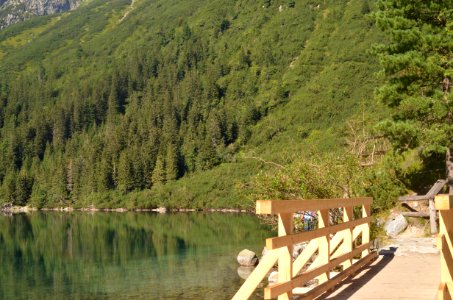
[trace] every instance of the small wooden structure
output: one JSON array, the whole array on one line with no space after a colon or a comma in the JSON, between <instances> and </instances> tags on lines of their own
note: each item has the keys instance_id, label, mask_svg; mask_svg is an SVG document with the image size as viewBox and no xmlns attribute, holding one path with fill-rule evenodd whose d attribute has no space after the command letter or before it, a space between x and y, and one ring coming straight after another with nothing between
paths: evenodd
<instances>
[{"instance_id":1,"label":"small wooden structure","mask_svg":"<svg viewBox=\"0 0 453 300\"><path fill-rule=\"evenodd\" d=\"M409 217L421 217L430 219L430 225L431 233L434 234L438 233L437 226L437 215L434 200L436 196L442 189L446 183L446 180L440 179L436 181L436 182L428 192L426 195L422 195L408 196L399 197L399 201L404 202L409 209L411 209L411 212L403 212L403 215ZM429 213L421 212L417 211L407 203L409 201L428 201L429 205Z\"/></svg>"},{"instance_id":2,"label":"small wooden structure","mask_svg":"<svg viewBox=\"0 0 453 300\"><path fill-rule=\"evenodd\" d=\"M357 198L353 199L337 199L257 201L256 206L256 213L278 215L278 237L266 239L266 247L268 252L232 299L241 300L248 299L278 261L278 282L267 286L264 291L264 299L276 298L289 300L295 295L300 295L302 299L313 299L330 290L345 279L354 274L377 257L376 252L370 252L370 209L373 198ZM293 234L293 217L295 213L301 211L317 211L318 217L318 229ZM336 224L330 224L329 211L340 208L343 214L343 222ZM302 242L308 242L308 244L300 255L293 261L292 257L293 245ZM313 279L317 279L319 285L313 288L300 288ZM331 271L338 268L342 270L334 276L331 276ZM316 256L313 262L309 264L310 258ZM359 213L354 217L354 210Z\"/></svg>"},{"instance_id":3,"label":"small wooden structure","mask_svg":"<svg viewBox=\"0 0 453 300\"><path fill-rule=\"evenodd\" d=\"M453 221L453 195L438 195L435 199L435 205L437 210L439 210L439 224L438 247L440 251L441 263L441 281L439 285L438 295L438 299L453 299Z\"/></svg>"}]
</instances>

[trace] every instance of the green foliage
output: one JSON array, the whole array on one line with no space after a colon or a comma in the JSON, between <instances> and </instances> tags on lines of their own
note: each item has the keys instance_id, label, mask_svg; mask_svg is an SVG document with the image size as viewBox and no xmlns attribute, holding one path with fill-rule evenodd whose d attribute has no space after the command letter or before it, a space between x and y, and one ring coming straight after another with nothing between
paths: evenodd
<instances>
[{"instance_id":1,"label":"green foliage","mask_svg":"<svg viewBox=\"0 0 453 300\"><path fill-rule=\"evenodd\" d=\"M386 160L372 167L364 167L360 165L355 156L341 152L334 155L329 155L318 157L314 156L309 160L297 160L286 167L261 172L254 180L254 190L258 199L312 199L352 197L359 197L368 196L374 199L372 208L374 212L388 209L394 206L397 198L404 190L404 186L397 178L396 171L390 161Z\"/></svg>"},{"instance_id":2,"label":"green foliage","mask_svg":"<svg viewBox=\"0 0 453 300\"><path fill-rule=\"evenodd\" d=\"M0 108L0 199L16 200L16 182L20 172L25 172L32 185L31 192L21 193L21 199L38 206L82 205L142 207L158 206L213 207L248 206L249 181L264 165L241 160L250 153L285 164L285 153L301 153L301 158L311 155L305 150L308 146L322 153L336 151L342 140L342 124L358 112L361 104L372 112L383 109L369 97L377 82L370 76L376 69L376 62L365 50L380 37L363 13L373 9L371 1L365 9L362 1L356 0L345 3L331 0L320 3L309 1L280 3L273 1L172 1L136 2L126 18L121 18L130 8L130 0L105 1L95 0L68 14L32 20L12 26L0 32Z\"/></svg>"},{"instance_id":3,"label":"green foliage","mask_svg":"<svg viewBox=\"0 0 453 300\"><path fill-rule=\"evenodd\" d=\"M381 124L382 132L386 134L394 144L395 150L400 153L413 149L417 149L420 157L427 162L444 155L446 147L450 145L453 132L453 112L451 86L453 71L453 42L451 29L453 16L451 1L404 1L384 0L379 2L379 9L374 16L379 27L386 32L389 38L389 42L375 46L375 52L379 57L383 69L381 74L385 82L377 91L377 98L393 109L393 117ZM436 169L437 165L426 165L428 170Z\"/></svg>"}]
</instances>

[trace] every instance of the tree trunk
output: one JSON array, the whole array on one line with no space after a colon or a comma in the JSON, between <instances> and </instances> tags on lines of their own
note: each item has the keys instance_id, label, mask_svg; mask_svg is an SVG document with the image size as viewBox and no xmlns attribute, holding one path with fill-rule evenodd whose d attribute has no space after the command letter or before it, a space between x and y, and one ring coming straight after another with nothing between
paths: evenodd
<instances>
[{"instance_id":1,"label":"tree trunk","mask_svg":"<svg viewBox=\"0 0 453 300\"><path fill-rule=\"evenodd\" d=\"M450 144L447 150L446 157L446 162L447 180L447 185L449 189L449 194L452 195L453 195L453 138L450 142Z\"/></svg>"}]
</instances>

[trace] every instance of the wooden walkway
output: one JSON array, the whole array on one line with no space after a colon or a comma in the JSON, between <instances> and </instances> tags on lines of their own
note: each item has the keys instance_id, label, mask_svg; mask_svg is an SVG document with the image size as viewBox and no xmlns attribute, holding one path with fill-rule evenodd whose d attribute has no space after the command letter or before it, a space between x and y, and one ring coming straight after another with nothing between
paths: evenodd
<instances>
[{"instance_id":1,"label":"wooden walkway","mask_svg":"<svg viewBox=\"0 0 453 300\"><path fill-rule=\"evenodd\" d=\"M380 252L381 254L378 259L360 273L353 278L348 280L341 286L332 293L319 298L322 299L354 299L358 300L377 299L421 299L426 300L437 299L437 290L440 278L440 258L439 254L433 254L436 252L434 243L434 239L409 239L407 242L403 241Z\"/></svg>"}]
</instances>

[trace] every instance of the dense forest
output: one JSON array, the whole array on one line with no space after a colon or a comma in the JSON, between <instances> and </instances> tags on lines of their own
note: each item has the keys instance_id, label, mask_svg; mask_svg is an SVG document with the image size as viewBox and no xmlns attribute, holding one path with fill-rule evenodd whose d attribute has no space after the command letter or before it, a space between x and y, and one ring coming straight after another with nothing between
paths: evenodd
<instances>
[{"instance_id":1,"label":"dense forest","mask_svg":"<svg viewBox=\"0 0 453 300\"><path fill-rule=\"evenodd\" d=\"M0 31L0 202L40 207L85 206L110 207L154 207L158 206L199 207L246 207L256 175L269 169L309 158L342 153L358 158L351 166L364 166L369 156L347 143L348 138L367 140L363 133L388 114L388 109L374 98L373 91L382 80L374 75L379 69L376 52L370 51L372 45L387 38L376 26L372 14L377 4L372 0L332 1L271 1L201 1L94 0L87 2L75 11L54 16L38 17ZM401 184L387 185L395 179L390 175L385 178L389 197L402 190ZM382 167L362 176L369 178L381 178ZM387 152L388 148L385 141L377 145L381 152ZM372 189L360 189L357 193L373 194ZM376 149L376 143L362 147Z\"/></svg>"}]
</instances>

